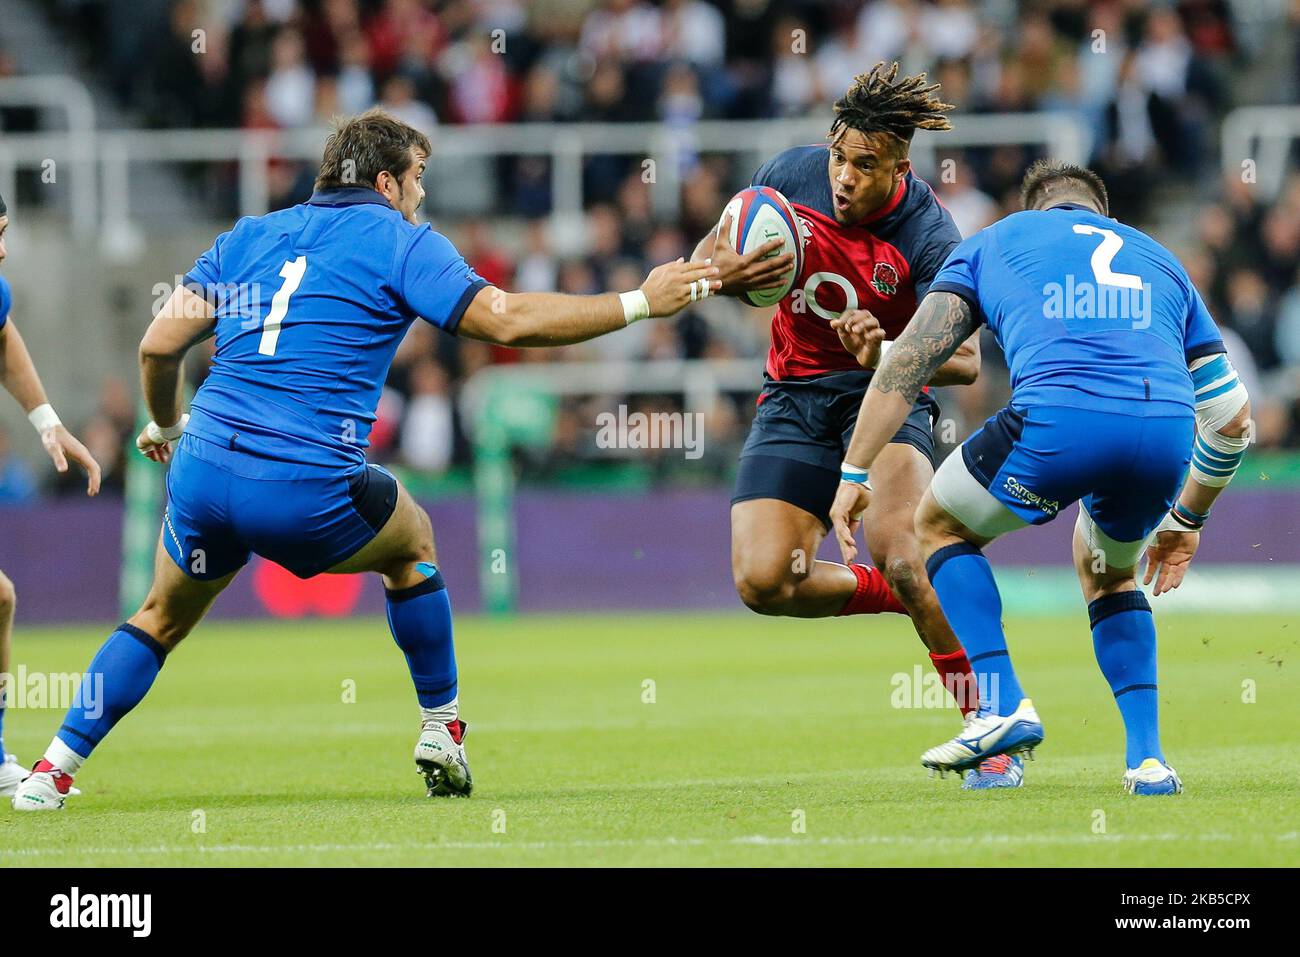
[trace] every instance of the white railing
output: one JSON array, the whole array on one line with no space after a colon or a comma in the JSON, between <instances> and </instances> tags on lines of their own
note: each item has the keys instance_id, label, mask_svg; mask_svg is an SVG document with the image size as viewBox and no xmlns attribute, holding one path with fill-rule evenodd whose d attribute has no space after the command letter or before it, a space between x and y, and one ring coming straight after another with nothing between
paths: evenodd
<instances>
[{"instance_id":1,"label":"white railing","mask_svg":"<svg viewBox=\"0 0 1300 957\"><path fill-rule=\"evenodd\" d=\"M1300 106L1254 106L1235 109L1225 117L1220 134L1222 168L1225 174L1238 175L1253 174L1260 195L1268 200L1275 198L1281 190L1288 172L1288 159L1293 141L1300 137Z\"/></svg>"},{"instance_id":2,"label":"white railing","mask_svg":"<svg viewBox=\"0 0 1300 957\"><path fill-rule=\"evenodd\" d=\"M92 235L98 221L95 169L97 154L97 120L93 99L84 85L70 76L51 75L0 79L0 106L34 107L61 111L66 115L67 132L57 134L7 135L0 138L0 194L13 198L15 191L16 170L20 167L35 167L45 172L47 161L65 159L74 167L70 188L70 219L75 235L83 238ZM58 149L42 150L42 144L56 145Z\"/></svg>"},{"instance_id":3,"label":"white railing","mask_svg":"<svg viewBox=\"0 0 1300 957\"><path fill-rule=\"evenodd\" d=\"M487 397L494 389L535 390L561 396L617 394L680 394L687 409L708 410L725 392L758 392L762 384L762 359L735 359L703 360L583 361L490 365L479 369L462 387L461 401L467 421L474 422L484 409Z\"/></svg>"},{"instance_id":4,"label":"white railing","mask_svg":"<svg viewBox=\"0 0 1300 957\"><path fill-rule=\"evenodd\" d=\"M0 80L0 103L58 106L67 110L70 130L0 136L0 189L12 186L17 168L40 168L51 160L72 165L72 216L77 235L129 225L138 208L132 203L130 170L133 165L202 162L237 164L240 215L257 215L268 211L268 162L273 158L317 163L328 131L320 128L276 132L233 130L96 130L93 107L87 90L70 77ZM665 219L676 215L680 203L679 174L683 157L698 152L735 154L744 158L743 167L754 168L780 148L823 139L828 122L821 118L790 120L704 121L683 128L650 123L510 124L438 128L433 137L436 157L539 156L550 158L553 213L561 232L580 224L583 205L583 160L589 157L610 154L641 156L654 162L654 212ZM1063 113L957 115L952 132L918 134L911 153L922 175L933 173L937 150L1013 143L1043 145L1053 156L1073 162L1087 161L1091 134L1080 120Z\"/></svg>"}]
</instances>

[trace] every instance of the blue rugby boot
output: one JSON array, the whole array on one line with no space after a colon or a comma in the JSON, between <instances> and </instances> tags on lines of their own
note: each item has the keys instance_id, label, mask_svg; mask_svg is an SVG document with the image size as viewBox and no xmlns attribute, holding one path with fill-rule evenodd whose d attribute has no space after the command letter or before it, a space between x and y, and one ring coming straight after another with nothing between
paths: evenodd
<instances>
[{"instance_id":1,"label":"blue rugby boot","mask_svg":"<svg viewBox=\"0 0 1300 957\"><path fill-rule=\"evenodd\" d=\"M1147 758L1135 769L1126 770L1123 780L1125 792L1136 795L1171 795L1180 793L1184 790L1180 780L1174 769L1154 758Z\"/></svg>"},{"instance_id":2,"label":"blue rugby boot","mask_svg":"<svg viewBox=\"0 0 1300 957\"><path fill-rule=\"evenodd\" d=\"M977 790L999 788L1012 788L1021 787L1023 780L1023 760L1018 756L1002 754L985 759L975 768L969 769L966 773L962 788L966 790Z\"/></svg>"}]
</instances>

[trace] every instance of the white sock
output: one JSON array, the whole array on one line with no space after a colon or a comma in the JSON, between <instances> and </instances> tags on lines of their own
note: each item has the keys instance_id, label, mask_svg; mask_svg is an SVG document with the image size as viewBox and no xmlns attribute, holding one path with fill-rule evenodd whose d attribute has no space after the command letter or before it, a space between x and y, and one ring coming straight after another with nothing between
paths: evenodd
<instances>
[{"instance_id":1,"label":"white sock","mask_svg":"<svg viewBox=\"0 0 1300 957\"><path fill-rule=\"evenodd\" d=\"M44 759L62 772L70 776L75 776L86 759L74 751L60 739L55 737L44 753Z\"/></svg>"},{"instance_id":2,"label":"white sock","mask_svg":"<svg viewBox=\"0 0 1300 957\"><path fill-rule=\"evenodd\" d=\"M458 697L443 705L433 708L421 708L422 723L428 721L436 721L446 724L458 720Z\"/></svg>"}]
</instances>

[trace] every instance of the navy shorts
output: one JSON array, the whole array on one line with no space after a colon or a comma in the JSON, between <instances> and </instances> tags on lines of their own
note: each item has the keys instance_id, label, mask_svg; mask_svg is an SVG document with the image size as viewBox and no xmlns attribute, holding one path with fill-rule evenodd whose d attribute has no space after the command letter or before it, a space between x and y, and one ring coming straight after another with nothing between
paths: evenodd
<instances>
[{"instance_id":1,"label":"navy shorts","mask_svg":"<svg viewBox=\"0 0 1300 957\"><path fill-rule=\"evenodd\" d=\"M869 370L840 372L806 379L774 380L767 376L752 427L741 455L732 504L755 499L776 499L792 504L818 517L829 528L829 510L840 482L840 469L871 375ZM939 415L938 403L929 392L922 392L905 423L890 441L915 447L934 465L933 429Z\"/></svg>"},{"instance_id":2,"label":"navy shorts","mask_svg":"<svg viewBox=\"0 0 1300 957\"><path fill-rule=\"evenodd\" d=\"M397 505L398 485L394 477L376 464L342 470L286 466L278 471L242 453L191 435L182 436L167 475L167 507L164 516L163 543L169 554L189 577L201 580L218 579L244 566L253 552L281 565L300 578L310 578L342 562L368 543L385 525Z\"/></svg>"}]
</instances>

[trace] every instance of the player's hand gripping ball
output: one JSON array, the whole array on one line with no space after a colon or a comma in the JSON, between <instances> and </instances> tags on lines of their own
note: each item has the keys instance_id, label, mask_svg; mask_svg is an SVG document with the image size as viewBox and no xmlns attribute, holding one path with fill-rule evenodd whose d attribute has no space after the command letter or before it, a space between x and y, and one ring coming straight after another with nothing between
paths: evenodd
<instances>
[{"instance_id":1,"label":"player's hand gripping ball","mask_svg":"<svg viewBox=\"0 0 1300 957\"><path fill-rule=\"evenodd\" d=\"M723 293L736 294L751 305L763 307L773 305L789 294L803 268L803 247L798 218L791 205L781 193L769 187L750 187L739 192L728 202L718 226L712 263L720 268Z\"/></svg>"}]
</instances>

